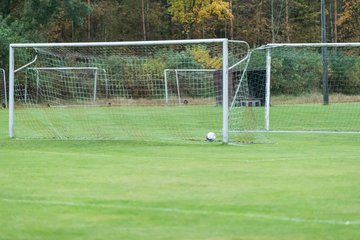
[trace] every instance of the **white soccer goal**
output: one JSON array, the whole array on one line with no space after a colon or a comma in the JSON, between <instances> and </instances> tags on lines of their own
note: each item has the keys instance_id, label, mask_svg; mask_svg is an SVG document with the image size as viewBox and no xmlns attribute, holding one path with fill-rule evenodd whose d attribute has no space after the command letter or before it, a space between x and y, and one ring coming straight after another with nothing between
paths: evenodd
<instances>
[{"instance_id":1,"label":"white soccer goal","mask_svg":"<svg viewBox=\"0 0 360 240\"><path fill-rule=\"evenodd\" d=\"M244 70L249 54L249 47L246 42L223 39L203 39L197 40L148 41L132 42L66 43L10 44L9 86L10 84L9 105L9 136L20 138L89 139L152 140L167 140L204 141L207 132L215 132L218 139L225 143L230 141L251 142L256 141L256 134L241 134L235 137L229 135L229 108L236 86L239 82L238 73ZM243 118L249 121L254 121L251 106L248 110L238 114L251 116Z\"/></svg>"},{"instance_id":2,"label":"white soccer goal","mask_svg":"<svg viewBox=\"0 0 360 240\"><path fill-rule=\"evenodd\" d=\"M77 101L81 100L81 99L90 97L93 101L83 101L82 104L90 103L91 104L96 104L96 98L98 93L97 88L97 83L99 78L104 78L105 98L108 98L108 94L109 88L107 78L106 70L96 67L30 67L26 70L30 71L29 75L31 75L32 70L35 75L36 83L36 98L35 100L37 103L42 92L48 91L43 89L47 87L40 84L48 84L48 79L61 78L63 83L68 85L68 89L72 89L72 98ZM87 83L85 84L91 85L86 88L92 91L84 95L84 94L77 95L76 93L83 93L83 91L75 91L77 80L81 80L80 84ZM28 94L27 87L27 83L25 83L24 90L24 100L26 103ZM48 105L53 101L48 98ZM55 103L54 106L59 105Z\"/></svg>"},{"instance_id":3,"label":"white soccer goal","mask_svg":"<svg viewBox=\"0 0 360 240\"><path fill-rule=\"evenodd\" d=\"M171 101L175 101L180 104L183 103L188 104L190 100L189 97L195 99L200 99L203 101L209 100L210 102L213 101L212 96L213 98L212 90L214 87L214 73L218 70L214 69L165 69L164 72L165 94L165 101L168 105ZM208 95L202 93L205 91Z\"/></svg>"},{"instance_id":4,"label":"white soccer goal","mask_svg":"<svg viewBox=\"0 0 360 240\"><path fill-rule=\"evenodd\" d=\"M230 109L230 129L237 131L247 131L253 129L266 132L327 133L360 133L360 43L309 43L305 44L270 44L253 50L239 85L233 99ZM243 115L238 113L244 109L237 107L244 105L254 105L254 121L243 121ZM249 127L241 123L248 123L257 125Z\"/></svg>"}]
</instances>

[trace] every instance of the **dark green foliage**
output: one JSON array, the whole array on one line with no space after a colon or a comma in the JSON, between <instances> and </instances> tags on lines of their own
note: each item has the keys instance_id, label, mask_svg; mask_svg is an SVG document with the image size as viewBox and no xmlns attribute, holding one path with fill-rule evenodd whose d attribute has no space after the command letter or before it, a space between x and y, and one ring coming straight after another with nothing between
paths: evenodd
<instances>
[{"instance_id":1,"label":"dark green foliage","mask_svg":"<svg viewBox=\"0 0 360 240\"><path fill-rule=\"evenodd\" d=\"M165 59L166 61L166 68L171 69L176 69L197 68L201 68L201 65L197 62L196 61L191 53L190 49L185 49L179 52L180 51L174 51L170 49L160 53L162 54L159 56L162 57L164 61Z\"/></svg>"},{"instance_id":2,"label":"dark green foliage","mask_svg":"<svg viewBox=\"0 0 360 240\"><path fill-rule=\"evenodd\" d=\"M8 62L9 44L13 42L26 42L26 38L23 33L23 31L24 27L22 22L17 20L13 21L10 20L10 18L5 18L0 15L0 67L3 68L7 68L8 64Z\"/></svg>"},{"instance_id":3,"label":"dark green foliage","mask_svg":"<svg viewBox=\"0 0 360 240\"><path fill-rule=\"evenodd\" d=\"M156 92L157 86L164 86L164 69L171 69L199 68L200 66L194 59L190 52L186 50L180 52L176 52L170 49L164 48L160 48L160 49L145 56L137 56L135 49L132 53L121 55L113 55L102 58L95 63L100 68L104 68L109 77L108 81L110 93L110 98L112 92L123 93L123 96L117 96L115 97L134 98L156 98L163 97L164 91L160 92Z\"/></svg>"},{"instance_id":4,"label":"dark green foliage","mask_svg":"<svg viewBox=\"0 0 360 240\"><path fill-rule=\"evenodd\" d=\"M331 92L347 94L348 95L360 94L360 63L359 52L354 49L343 52L338 51L334 50L329 52L330 73L329 80L330 90Z\"/></svg>"},{"instance_id":5,"label":"dark green foliage","mask_svg":"<svg viewBox=\"0 0 360 240\"><path fill-rule=\"evenodd\" d=\"M322 71L321 53L299 49L292 51L285 50L277 50L274 54L272 61L272 77L271 88L272 94L277 95L281 94L288 95L298 95L306 93L319 92L320 90L320 82Z\"/></svg>"},{"instance_id":6,"label":"dark green foliage","mask_svg":"<svg viewBox=\"0 0 360 240\"><path fill-rule=\"evenodd\" d=\"M346 94L352 94L350 95L356 94L360 94L360 58L358 57L354 59L353 60L353 64L348 70L345 75L346 77L346 81L344 84L344 88L342 92Z\"/></svg>"},{"instance_id":7,"label":"dark green foliage","mask_svg":"<svg viewBox=\"0 0 360 240\"><path fill-rule=\"evenodd\" d=\"M295 96L313 93L321 94L322 90L322 64L323 62L320 48L277 48L272 50L271 83L271 91L272 95L291 95ZM329 93L338 93L348 95L360 94L360 59L356 50L337 49L329 48L328 51L329 73ZM265 68L266 51L260 51L253 52L249 66L249 70Z\"/></svg>"}]
</instances>

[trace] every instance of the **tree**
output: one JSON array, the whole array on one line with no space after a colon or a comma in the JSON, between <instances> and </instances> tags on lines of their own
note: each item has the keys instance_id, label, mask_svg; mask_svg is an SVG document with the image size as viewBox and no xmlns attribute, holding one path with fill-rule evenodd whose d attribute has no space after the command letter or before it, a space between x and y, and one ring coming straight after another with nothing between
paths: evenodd
<instances>
[{"instance_id":1,"label":"tree","mask_svg":"<svg viewBox=\"0 0 360 240\"><path fill-rule=\"evenodd\" d=\"M6 44L12 41L50 42L79 41L100 41L143 40L220 37L244 40L254 47L271 42L320 42L320 5L318 1L308 0L58 0L2 0L0 6L1 23L0 28L1 42L5 56L8 50ZM330 36L333 42L342 41L360 41L360 36L360 4L359 0L327 0L328 30Z\"/></svg>"},{"instance_id":2,"label":"tree","mask_svg":"<svg viewBox=\"0 0 360 240\"><path fill-rule=\"evenodd\" d=\"M247 1L239 0L233 2L233 13L235 17L235 23L234 38L244 40L250 43L250 45L256 46L271 42L271 8L269 0L245 0Z\"/></svg>"},{"instance_id":3,"label":"tree","mask_svg":"<svg viewBox=\"0 0 360 240\"><path fill-rule=\"evenodd\" d=\"M360 2L356 0L344 0L343 3L343 8L342 12L339 17L337 23L339 28L340 36L341 37L339 37L341 41L356 41L356 42L360 41L360 30L358 27L360 24Z\"/></svg>"},{"instance_id":4,"label":"tree","mask_svg":"<svg viewBox=\"0 0 360 240\"><path fill-rule=\"evenodd\" d=\"M286 42L290 43L290 32L289 15L289 0L285 0L285 32Z\"/></svg>"},{"instance_id":5,"label":"tree","mask_svg":"<svg viewBox=\"0 0 360 240\"><path fill-rule=\"evenodd\" d=\"M293 0L290 11L290 18L291 28L290 37L293 42L320 42L320 28L321 6L319 1L307 0Z\"/></svg>"},{"instance_id":6,"label":"tree","mask_svg":"<svg viewBox=\"0 0 360 240\"><path fill-rule=\"evenodd\" d=\"M234 18L233 16L230 20L230 39L234 39ZM233 14L233 0L229 0L229 8L231 12L232 16Z\"/></svg>"},{"instance_id":7,"label":"tree","mask_svg":"<svg viewBox=\"0 0 360 240\"><path fill-rule=\"evenodd\" d=\"M146 34L147 36L146 30L146 26L145 11L145 4L144 0L141 0L141 5L142 19L143 35L143 39L145 42L146 38Z\"/></svg>"},{"instance_id":8,"label":"tree","mask_svg":"<svg viewBox=\"0 0 360 240\"><path fill-rule=\"evenodd\" d=\"M338 42L338 24L337 26L338 20L338 10L339 12L338 6L342 5L338 3L340 1L338 0L330 0L328 1L329 9L329 14L330 30L331 42Z\"/></svg>"},{"instance_id":9,"label":"tree","mask_svg":"<svg viewBox=\"0 0 360 240\"><path fill-rule=\"evenodd\" d=\"M229 3L222 0L168 0L170 5L168 9L172 17L172 21L179 23L182 29L182 33L188 38L205 37L212 37L216 35L215 31L218 30L215 28L219 27L219 23L224 23L230 21L233 17L230 7Z\"/></svg>"},{"instance_id":10,"label":"tree","mask_svg":"<svg viewBox=\"0 0 360 240\"><path fill-rule=\"evenodd\" d=\"M83 28L77 27L84 23L88 14L91 9L89 5L82 0L65 0L61 1L45 0L34 0L30 1L25 1L23 10L20 19L24 23L25 31L30 34L30 38L36 41L48 41L52 42L57 41L75 41L75 35L81 35Z\"/></svg>"},{"instance_id":11,"label":"tree","mask_svg":"<svg viewBox=\"0 0 360 240\"><path fill-rule=\"evenodd\" d=\"M92 39L98 41L110 41L133 40L145 40L164 39L168 38L171 33L169 29L169 20L167 20L167 13L166 4L162 3L166 0L124 0L120 1L116 0L98 0L93 8L91 13L92 21Z\"/></svg>"},{"instance_id":12,"label":"tree","mask_svg":"<svg viewBox=\"0 0 360 240\"><path fill-rule=\"evenodd\" d=\"M27 40L23 35L22 33L24 28L23 24L19 21L18 20L10 21L6 18L3 18L0 14L0 68L4 68L7 69L8 63L9 44L11 43L18 42L26 42Z\"/></svg>"}]
</instances>

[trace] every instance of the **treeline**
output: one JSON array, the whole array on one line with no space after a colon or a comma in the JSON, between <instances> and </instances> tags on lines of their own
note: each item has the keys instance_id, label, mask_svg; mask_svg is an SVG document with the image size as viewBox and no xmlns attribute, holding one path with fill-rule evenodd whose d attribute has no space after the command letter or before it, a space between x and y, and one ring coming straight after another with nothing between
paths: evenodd
<instances>
[{"instance_id":1,"label":"treeline","mask_svg":"<svg viewBox=\"0 0 360 240\"><path fill-rule=\"evenodd\" d=\"M2 0L0 6L0 67L6 67L8 63L8 44L12 42L67 42L90 41L118 41L172 39L225 37L232 39L245 40L253 47L272 42L320 42L320 1L306 0L24 0ZM360 2L356 0L327 0L328 42L360 41Z\"/></svg>"}]
</instances>

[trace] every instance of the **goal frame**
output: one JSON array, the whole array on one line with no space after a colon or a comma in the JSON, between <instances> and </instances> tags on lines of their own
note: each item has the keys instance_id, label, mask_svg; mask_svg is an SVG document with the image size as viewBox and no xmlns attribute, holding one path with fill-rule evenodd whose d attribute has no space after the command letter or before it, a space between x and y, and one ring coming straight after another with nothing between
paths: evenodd
<instances>
[{"instance_id":1,"label":"goal frame","mask_svg":"<svg viewBox=\"0 0 360 240\"><path fill-rule=\"evenodd\" d=\"M348 134L360 134L360 132L354 131L314 131L316 130L309 131L275 130L271 130L270 121L270 111L271 107L270 104L271 90L270 92L271 84L271 63L272 59L271 54L271 50L275 48L286 47L298 48L303 47L316 47L320 48L337 47L360 47L360 42L346 42L342 43L273 43L262 46L253 50L253 51L257 50L266 50L266 69L265 92L265 105L264 122L264 126L265 132L289 133L324 133L329 134L327 133Z\"/></svg>"},{"instance_id":2,"label":"goal frame","mask_svg":"<svg viewBox=\"0 0 360 240\"><path fill-rule=\"evenodd\" d=\"M218 71L215 69L165 69L164 72L165 93L165 103L168 103L169 99L168 94L168 74L169 72L173 72L175 73L175 77L177 92L178 103L182 103L181 102L180 85L178 77L178 73L181 72L213 72Z\"/></svg>"},{"instance_id":3,"label":"goal frame","mask_svg":"<svg viewBox=\"0 0 360 240\"><path fill-rule=\"evenodd\" d=\"M222 65L221 69L223 73L222 79L223 87L222 92L223 96L222 113L222 134L223 136L222 143L229 143L229 124L228 120L229 116L228 84L228 44L229 40L225 38L220 38L216 39L204 39L182 40L171 40L149 41L138 41L116 42L93 42L71 43L13 43L9 45L9 127L9 138L15 138L14 129L14 107L15 103L14 94L14 82L15 72L36 62L36 58L31 62L15 70L15 62L14 53L17 48L27 48L46 47L50 48L55 47L86 47L127 46L161 45L180 44L190 44L213 43L218 43L222 44Z\"/></svg>"}]
</instances>

